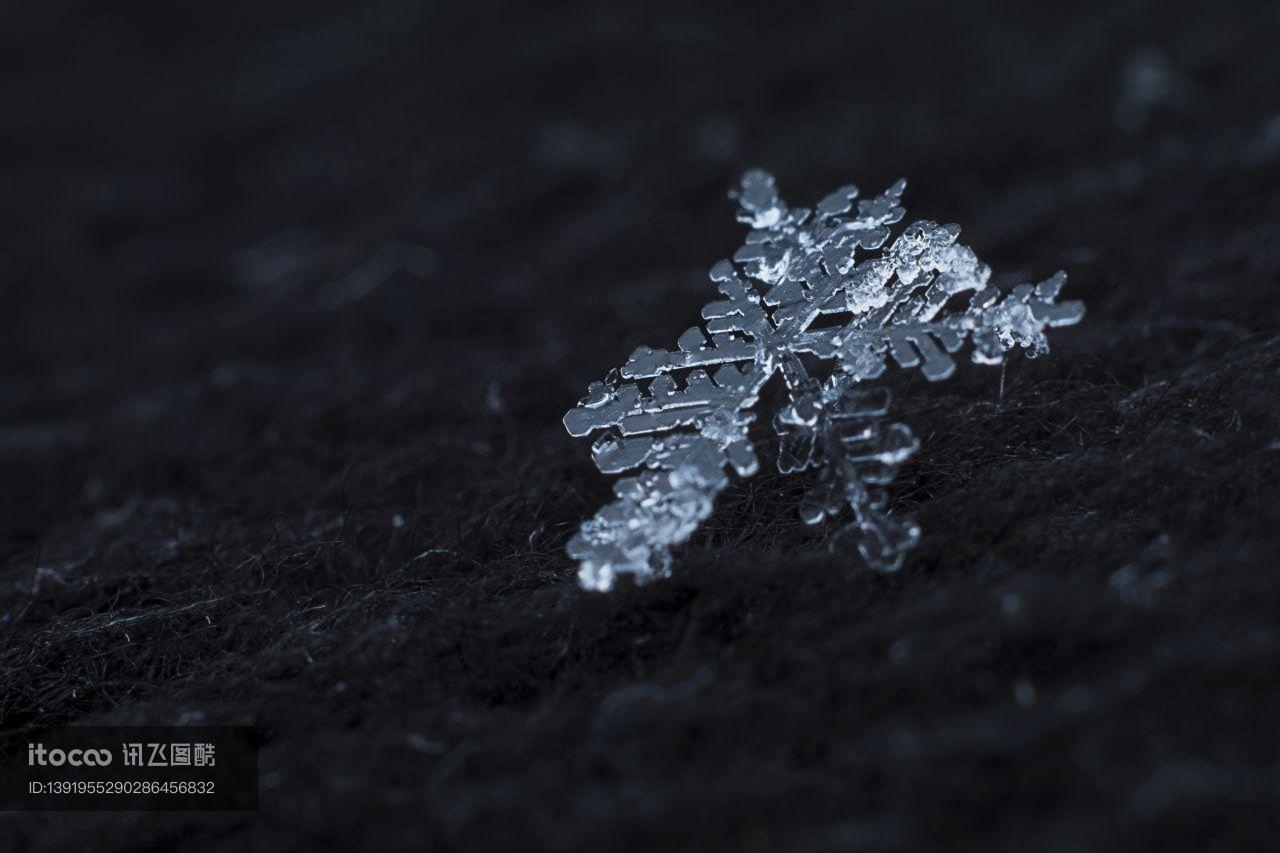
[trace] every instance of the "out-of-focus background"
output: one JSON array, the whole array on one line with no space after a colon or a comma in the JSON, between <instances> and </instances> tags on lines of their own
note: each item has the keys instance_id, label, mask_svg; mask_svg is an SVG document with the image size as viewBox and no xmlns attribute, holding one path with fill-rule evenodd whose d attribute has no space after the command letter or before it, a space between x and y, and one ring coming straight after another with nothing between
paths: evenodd
<instances>
[{"instance_id":1,"label":"out-of-focus background","mask_svg":"<svg viewBox=\"0 0 1280 853\"><path fill-rule=\"evenodd\" d=\"M1280 15L1273 3L913 4L790 5L401 3L99 4L49 1L0 8L0 748L12 751L27 728L78 722L245 723L261 731L261 809L256 815L0 814L6 849L182 850L387 849L1267 849L1280 793L1280 289ZM923 442L890 491L895 511L917 516L925 539L897 575L876 575L794 515L804 481L765 474L733 487L679 558L673 579L604 596L581 593L563 543L609 496L609 484L559 422L583 391L640 343L669 346L713 293L705 272L743 239L726 192L750 166L775 171L786 197L802 205L851 180L870 192L906 176L908 215L954 223L1004 286L1068 270L1066 297L1087 301L1085 323L1053 334L1053 356L996 370L969 365L944 385L895 376L896 410Z\"/></svg>"}]
</instances>

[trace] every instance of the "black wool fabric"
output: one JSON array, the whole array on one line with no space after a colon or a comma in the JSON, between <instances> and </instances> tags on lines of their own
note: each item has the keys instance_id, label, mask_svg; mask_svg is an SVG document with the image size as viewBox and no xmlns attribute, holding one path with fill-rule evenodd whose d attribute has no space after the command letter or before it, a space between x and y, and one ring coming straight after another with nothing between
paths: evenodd
<instances>
[{"instance_id":1,"label":"black wool fabric","mask_svg":"<svg viewBox=\"0 0 1280 853\"><path fill-rule=\"evenodd\" d=\"M0 291L0 755L18 755L30 732L73 723L223 723L255 726L261 739L258 813L0 813L6 850L184 850L1251 850L1273 845L1280 773L1280 55L1275 4L887 4L747 10L675 3L434 4L134 4L124 11L72 2L24 5L1 14ZM671 579L583 593L564 543L612 494L560 417L640 343L670 347L715 294L706 272L745 237L726 192L753 166L774 172L789 203L807 206L849 181L871 195L905 176L907 217L954 223L1003 288L1067 270L1063 297L1087 303L1084 322L1051 332L1051 355L992 368L967 362L943 384L894 368L884 379L922 446L889 488L889 507L920 522L924 538L896 574L871 572L851 547L796 516L806 477L777 475L769 429L759 430L762 473L733 485L677 557Z\"/></svg>"}]
</instances>

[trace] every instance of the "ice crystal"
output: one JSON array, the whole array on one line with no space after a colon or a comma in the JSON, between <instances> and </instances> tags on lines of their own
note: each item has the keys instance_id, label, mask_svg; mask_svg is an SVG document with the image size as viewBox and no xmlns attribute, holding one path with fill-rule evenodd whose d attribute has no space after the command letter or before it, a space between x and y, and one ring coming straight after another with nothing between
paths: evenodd
<instances>
[{"instance_id":1,"label":"ice crystal","mask_svg":"<svg viewBox=\"0 0 1280 853\"><path fill-rule=\"evenodd\" d=\"M723 298L702 308L703 324L683 332L674 351L637 347L623 367L590 386L586 397L563 418L571 436L601 432L591 447L597 467L605 474L639 471L615 483L616 499L583 524L567 548L579 562L583 587L607 591L621 573L631 573L640 582L669 573L672 547L686 540L712 511L714 500L730 481L728 469L748 478L760 467L748 431L762 387L776 371L785 379L786 401L772 418L779 441L777 468L784 473L815 469L814 482L799 511L805 522L816 523L850 506L854 520L843 529L856 535L861 555L875 568L894 571L920 536L915 523L888 514L881 489L918 446L907 425L888 422L889 393L869 383L884 374L890 360L935 382L953 375L953 354L969 339L974 362L996 364L1016 345L1034 356L1048 352L1045 327L1075 324L1084 315L1081 302L1054 302L1066 276L1061 272L1036 285L1022 284L1005 294L987 284L991 272L969 248L958 243L959 227L926 221L912 223L890 242L892 227L902 219L903 180L874 198L859 200L857 188L847 185L823 199L813 210L787 207L769 173L751 170L733 195L740 204L739 220L753 228L731 261L719 261L709 275ZM966 305L952 307L953 296L971 293ZM817 327L820 315L836 315Z\"/></svg>"}]
</instances>

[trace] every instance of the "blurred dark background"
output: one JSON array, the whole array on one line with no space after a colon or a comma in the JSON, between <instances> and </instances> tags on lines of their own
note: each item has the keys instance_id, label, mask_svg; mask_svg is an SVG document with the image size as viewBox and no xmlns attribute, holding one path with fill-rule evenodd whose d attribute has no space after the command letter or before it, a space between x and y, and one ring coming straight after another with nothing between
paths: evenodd
<instances>
[{"instance_id":1,"label":"blurred dark background","mask_svg":"<svg viewBox=\"0 0 1280 853\"><path fill-rule=\"evenodd\" d=\"M1280 380L1280 13L1274 3L773 5L408 3L98 4L49 1L0 7L0 746L11 751L28 728L89 721L247 723L262 731L261 808L257 815L0 814L7 849L184 850L241 849L1249 850L1272 847L1280 788ZM712 293L705 272L743 239L726 192L748 167L769 168L798 205L852 180L869 193L906 176L908 215L955 223L1004 286L1067 269L1066 297L1086 300L1086 322L1052 335L1053 356L994 370L970 365L940 386L895 376L896 406L923 446L892 488L894 510L917 516L926 538L897 575L877 575L795 519L803 483L766 474L734 487L681 555L673 579L600 597L578 591L564 541L609 495L609 484L560 425L561 414L637 344L670 345Z\"/></svg>"}]
</instances>

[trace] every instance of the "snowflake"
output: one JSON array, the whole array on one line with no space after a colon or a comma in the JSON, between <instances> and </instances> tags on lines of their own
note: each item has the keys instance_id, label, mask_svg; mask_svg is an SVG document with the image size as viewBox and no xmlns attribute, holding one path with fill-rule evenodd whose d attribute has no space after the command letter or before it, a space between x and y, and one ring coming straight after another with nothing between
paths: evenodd
<instances>
[{"instance_id":1,"label":"snowflake","mask_svg":"<svg viewBox=\"0 0 1280 853\"><path fill-rule=\"evenodd\" d=\"M568 545L584 588L607 590L623 572L641 582L669 574L672 547L685 541L712 512L715 499L730 483L729 470L748 478L760 468L748 431L762 386L777 372L784 378L786 401L772 419L779 440L778 467L783 473L817 470L800 512L805 522L816 523L850 506L862 556L875 569L894 571L920 536L917 525L887 513L882 488L919 445L907 425L887 422L889 392L867 384L884 374L890 359L903 368L917 368L932 382L950 377L957 367L951 355L971 340L973 362L996 365L1016 345L1033 357L1049 351L1044 328L1076 324L1085 313L1081 302L1054 302L1067 276L1061 272L1034 286L1022 284L1005 294L987 284L991 270L957 240L959 227L924 221L911 224L890 242L891 228L903 218L903 180L873 199L858 200L858 189L847 185L823 199L813 210L788 208L770 174L752 170L733 194L740 204L738 219L753 228L732 261L719 261L709 274L723 298L702 308L703 324L683 332L674 351L638 347L622 368L590 386L586 397L563 418L571 436L603 431L591 446L601 473L640 472L616 481L615 499L584 524ZM949 307L962 292L971 294L964 307Z\"/></svg>"}]
</instances>

